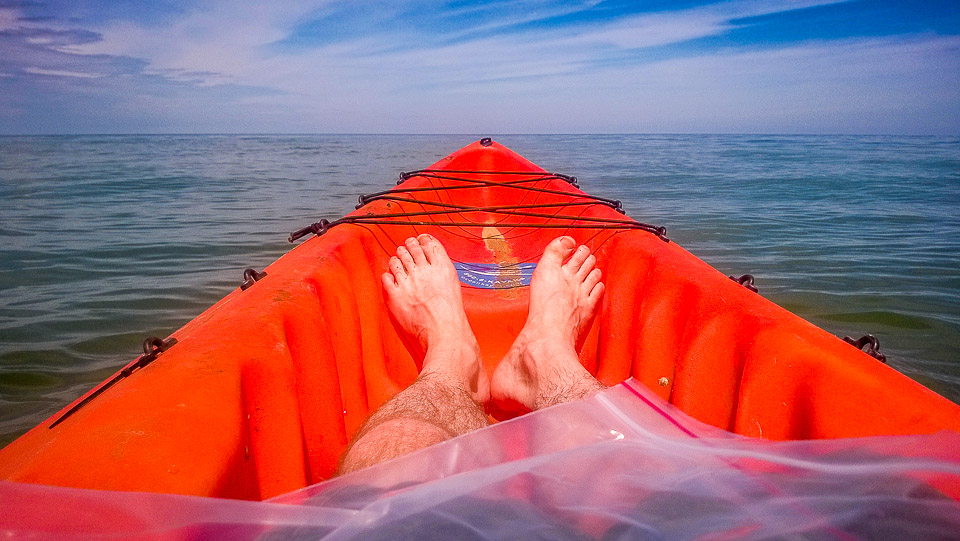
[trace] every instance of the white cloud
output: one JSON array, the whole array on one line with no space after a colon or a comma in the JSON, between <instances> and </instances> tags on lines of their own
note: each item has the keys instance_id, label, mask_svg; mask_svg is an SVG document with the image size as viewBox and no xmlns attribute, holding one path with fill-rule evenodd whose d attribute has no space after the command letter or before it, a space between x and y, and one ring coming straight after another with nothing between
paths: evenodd
<instances>
[{"instance_id":1,"label":"white cloud","mask_svg":"<svg viewBox=\"0 0 960 541\"><path fill-rule=\"evenodd\" d=\"M576 64L595 60L598 46L628 49L665 45L723 33L731 27L730 20L828 3L838 0L727 2L700 8L641 15L583 29L558 29L519 34L504 34L497 37L479 37L451 45L430 47L398 41L397 36L386 30L372 37L363 37L287 54L266 51L268 45L286 38L294 26L333 1L289 5L285 3L253 4L228 0L197 10L163 28L124 22L97 29L104 37L99 42L62 47L58 50L78 54L102 54L142 59L147 62L147 73L165 76L173 80L208 85L231 83L293 91L316 81L308 76L320 72L358 78L365 84L374 84L376 76L404 70L433 71L441 81L452 82L459 73L466 85L476 80L527 77L566 72ZM517 18L497 21L446 36L470 35L489 36L492 30L575 12L589 4L534 10ZM287 84L278 84L277 74L286 74ZM302 74L298 84L294 74Z\"/></svg>"},{"instance_id":2,"label":"white cloud","mask_svg":"<svg viewBox=\"0 0 960 541\"><path fill-rule=\"evenodd\" d=\"M627 49L651 47L681 42L704 37L721 34L732 27L723 17L700 14L676 13L678 14L658 14L635 17L606 27L599 30L582 34L573 38L573 43L588 44L605 44Z\"/></svg>"},{"instance_id":3,"label":"white cloud","mask_svg":"<svg viewBox=\"0 0 960 541\"><path fill-rule=\"evenodd\" d=\"M48 69L36 67L27 67L24 71L32 74L50 76L61 77L84 78L97 78L102 77L102 74L98 74L72 71Z\"/></svg>"},{"instance_id":4,"label":"white cloud","mask_svg":"<svg viewBox=\"0 0 960 541\"><path fill-rule=\"evenodd\" d=\"M209 85L235 82L253 84L261 83L243 79L266 56L262 49L267 45L286 37L289 29L298 21L331 1L304 2L293 5L286 3L252 3L227 0L193 11L183 18L162 27L141 25L134 22L121 22L97 29L102 35L102 41L63 47L59 51L81 55L107 55L137 58L147 61L147 73L161 75L177 81ZM265 73L253 78L265 78L270 75Z\"/></svg>"},{"instance_id":5,"label":"white cloud","mask_svg":"<svg viewBox=\"0 0 960 541\"><path fill-rule=\"evenodd\" d=\"M6 7L0 7L0 31L6 31L16 29L19 25L19 15L15 9Z\"/></svg>"},{"instance_id":6,"label":"white cloud","mask_svg":"<svg viewBox=\"0 0 960 541\"><path fill-rule=\"evenodd\" d=\"M777 49L675 59L642 65L628 70L607 70L592 74L591 113L572 120L578 123L591 123L591 118L616 119L619 131L817 132L922 133L932 110L957 126L960 114L951 104L960 103L960 74L954 65L960 51L960 37L925 36L921 37L813 42ZM611 105L616 104L616 116Z\"/></svg>"}]
</instances>

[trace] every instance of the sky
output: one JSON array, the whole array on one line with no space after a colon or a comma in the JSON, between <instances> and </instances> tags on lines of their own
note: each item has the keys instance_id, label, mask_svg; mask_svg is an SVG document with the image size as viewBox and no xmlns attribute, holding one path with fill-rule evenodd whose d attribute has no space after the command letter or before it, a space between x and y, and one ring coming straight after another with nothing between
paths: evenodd
<instances>
[{"instance_id":1,"label":"sky","mask_svg":"<svg viewBox=\"0 0 960 541\"><path fill-rule=\"evenodd\" d=\"M749 1L495 0L484 2L414 0L190 1L168 0L0 0L0 134L153 133L787 133L960 135L960 0L763 0Z\"/></svg>"}]
</instances>

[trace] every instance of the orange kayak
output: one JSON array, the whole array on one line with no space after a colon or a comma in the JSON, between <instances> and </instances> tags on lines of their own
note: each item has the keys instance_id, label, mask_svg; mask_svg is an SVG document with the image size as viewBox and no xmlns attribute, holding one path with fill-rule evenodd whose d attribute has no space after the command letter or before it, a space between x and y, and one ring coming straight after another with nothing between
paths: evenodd
<instances>
[{"instance_id":1,"label":"orange kayak","mask_svg":"<svg viewBox=\"0 0 960 541\"><path fill-rule=\"evenodd\" d=\"M479 341L485 369L491 374L526 320L529 277L547 242L563 234L589 246L597 256L607 289L600 309L579 349L581 362L606 385L632 378L701 422L742 435L779 440L932 433L945 429L960 431L960 408L853 346L777 306L668 241L665 230L624 217L617 202L581 192L574 178L550 173L500 145L486 139L463 148L423 170L404 174L396 188L362 197L358 210L338 220L321 221L292 235L311 237L267 268L166 339L148 341L144 354L98 387L0 451L0 479L80 488L175 493L243 499L266 499L330 478L348 441L371 412L418 377L419 361L409 352L387 312L379 279L398 243L424 231L439 238L458 267L467 315Z\"/></svg>"}]
</instances>

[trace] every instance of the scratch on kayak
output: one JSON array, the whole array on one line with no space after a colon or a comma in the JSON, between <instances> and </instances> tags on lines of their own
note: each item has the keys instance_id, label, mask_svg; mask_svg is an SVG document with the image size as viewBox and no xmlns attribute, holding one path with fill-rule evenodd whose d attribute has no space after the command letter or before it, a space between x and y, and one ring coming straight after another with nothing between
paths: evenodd
<instances>
[{"instance_id":1,"label":"scratch on kayak","mask_svg":"<svg viewBox=\"0 0 960 541\"><path fill-rule=\"evenodd\" d=\"M498 228L491 226L485 226L482 230L482 239L487 249L493 252L495 257L495 261L500 264L507 263L517 263L516 258L512 256L512 251L510 245Z\"/></svg>"}]
</instances>

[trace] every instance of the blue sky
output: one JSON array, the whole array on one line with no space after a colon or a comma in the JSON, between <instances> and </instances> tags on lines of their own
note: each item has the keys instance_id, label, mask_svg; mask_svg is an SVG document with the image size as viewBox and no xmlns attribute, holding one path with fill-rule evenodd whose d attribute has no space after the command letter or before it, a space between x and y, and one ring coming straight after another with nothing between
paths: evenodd
<instances>
[{"instance_id":1,"label":"blue sky","mask_svg":"<svg viewBox=\"0 0 960 541\"><path fill-rule=\"evenodd\" d=\"M705 1L503 0L480 2L325 0L291 2L79 0L0 1L0 133L691 133L852 133L960 135L960 3L956 1L847 1L813 0Z\"/></svg>"}]
</instances>

